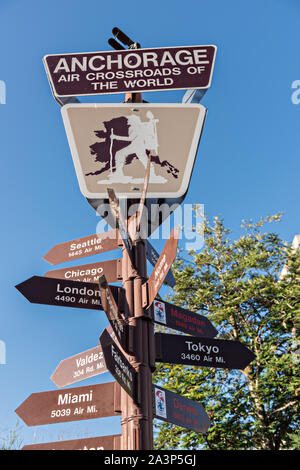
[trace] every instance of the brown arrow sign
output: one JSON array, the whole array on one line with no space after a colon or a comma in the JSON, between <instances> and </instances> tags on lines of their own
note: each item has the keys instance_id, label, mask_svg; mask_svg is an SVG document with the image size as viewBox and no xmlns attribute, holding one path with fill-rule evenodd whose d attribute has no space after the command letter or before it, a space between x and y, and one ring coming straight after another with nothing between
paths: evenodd
<instances>
[{"instance_id":1,"label":"brown arrow sign","mask_svg":"<svg viewBox=\"0 0 300 470\"><path fill-rule=\"evenodd\" d=\"M109 231L84 237L76 239L56 245L42 258L53 265L101 253L113 250L119 248L118 241L118 234L116 230L111 230Z\"/></svg>"},{"instance_id":2,"label":"brown arrow sign","mask_svg":"<svg viewBox=\"0 0 300 470\"><path fill-rule=\"evenodd\" d=\"M120 388L116 382L110 382L101 384L66 389L61 391L59 390L36 393L31 394L15 411L20 418L29 426L66 422L120 415Z\"/></svg>"},{"instance_id":3,"label":"brown arrow sign","mask_svg":"<svg viewBox=\"0 0 300 470\"><path fill-rule=\"evenodd\" d=\"M69 440L29 445L25 445L21 450L121 450L120 441L121 435L109 435L111 436L94 437L90 438Z\"/></svg>"},{"instance_id":4,"label":"brown arrow sign","mask_svg":"<svg viewBox=\"0 0 300 470\"><path fill-rule=\"evenodd\" d=\"M155 385L152 387L153 399L153 410L155 418L172 423L179 426L201 433L206 433L211 423L207 414L203 406L199 403Z\"/></svg>"},{"instance_id":5,"label":"brown arrow sign","mask_svg":"<svg viewBox=\"0 0 300 470\"><path fill-rule=\"evenodd\" d=\"M68 358L61 361L50 378L57 387L61 388L86 379L103 373L107 371L101 346L97 346Z\"/></svg>"},{"instance_id":6,"label":"brown arrow sign","mask_svg":"<svg viewBox=\"0 0 300 470\"><path fill-rule=\"evenodd\" d=\"M148 281L143 285L147 287L148 294L144 295L143 306L151 306L171 267L174 260L176 256L179 234L179 229L173 229L155 266Z\"/></svg>"},{"instance_id":7,"label":"brown arrow sign","mask_svg":"<svg viewBox=\"0 0 300 470\"><path fill-rule=\"evenodd\" d=\"M101 276L104 272L109 283L110 282L117 282L122 280L122 265L121 267L122 259L117 259L113 260L88 264L79 266L75 266L49 271L44 275L44 277L69 280L76 281L88 282L93 283L97 283L100 275Z\"/></svg>"},{"instance_id":8,"label":"brown arrow sign","mask_svg":"<svg viewBox=\"0 0 300 470\"><path fill-rule=\"evenodd\" d=\"M121 346L127 353L131 351L129 337L130 331L129 326L119 312L118 306L111 291L110 287L107 282L105 275L101 275L99 279L99 288L100 290L102 307L106 314L117 339Z\"/></svg>"}]
</instances>

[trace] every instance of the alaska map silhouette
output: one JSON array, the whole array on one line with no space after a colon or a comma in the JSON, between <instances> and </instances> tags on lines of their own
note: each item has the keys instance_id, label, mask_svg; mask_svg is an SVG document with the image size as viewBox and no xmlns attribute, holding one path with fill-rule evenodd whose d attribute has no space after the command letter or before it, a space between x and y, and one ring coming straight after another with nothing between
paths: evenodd
<instances>
[{"instance_id":1,"label":"alaska map silhouette","mask_svg":"<svg viewBox=\"0 0 300 470\"><path fill-rule=\"evenodd\" d=\"M130 142L114 140L111 148L111 141L110 136L112 128L115 135L129 137L127 118L122 116L111 120L102 122L106 130L95 130L94 133L100 139L104 139L104 141L93 143L95 144L90 145L90 152L92 156L95 156L95 162L101 162L102 166L98 171L87 173L86 176L99 175L110 169L110 154L112 151L112 165L115 169L115 156L116 152L124 148L130 144ZM150 161L161 167L166 169L167 173L171 174L174 178L178 178L179 170L166 160L161 161L158 155L154 157L152 154ZM125 161L125 166L129 165L133 160L138 158L134 152L133 154L128 155ZM149 155L151 149L145 151Z\"/></svg>"}]
</instances>

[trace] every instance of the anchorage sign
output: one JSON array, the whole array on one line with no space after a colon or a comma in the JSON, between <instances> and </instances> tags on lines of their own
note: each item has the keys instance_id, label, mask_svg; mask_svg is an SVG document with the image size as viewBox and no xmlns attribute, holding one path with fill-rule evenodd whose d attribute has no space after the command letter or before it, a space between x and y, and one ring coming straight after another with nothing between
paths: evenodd
<instances>
[{"instance_id":1,"label":"anchorage sign","mask_svg":"<svg viewBox=\"0 0 300 470\"><path fill-rule=\"evenodd\" d=\"M212 45L204 46L189 46L116 51L64 54L57 55L53 54L44 56L44 64L55 96L66 96L89 95L113 93L155 91L173 89L206 88L210 86L216 51L216 46Z\"/></svg>"}]
</instances>

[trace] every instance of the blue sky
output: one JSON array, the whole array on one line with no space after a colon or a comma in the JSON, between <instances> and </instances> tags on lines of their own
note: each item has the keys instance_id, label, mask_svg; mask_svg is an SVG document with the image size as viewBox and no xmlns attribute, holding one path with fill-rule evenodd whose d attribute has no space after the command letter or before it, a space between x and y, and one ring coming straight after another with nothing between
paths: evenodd
<instances>
[{"instance_id":1,"label":"blue sky","mask_svg":"<svg viewBox=\"0 0 300 470\"><path fill-rule=\"evenodd\" d=\"M7 350L7 365L0 365L0 432L13 426L18 419L13 410L32 393L56 388L49 378L60 360L95 346L107 321L103 312L29 304L13 286L33 275L43 275L51 267L41 258L54 244L94 233L99 220L80 192L58 105L52 97L42 62L44 54L110 50L107 41L114 26L118 26L145 47L214 44L218 46L212 85L201 102L209 109L186 203L204 203L206 216L222 215L235 236L240 235L240 219L256 218L279 211L285 212L282 222L273 227L286 241L292 241L294 235L299 232L299 193L300 105L292 103L292 82L300 79L299 56L300 8L298 0L254 0L247 2L238 0L156 1L107 2L75 0L43 2L37 0L0 0L0 79L6 83L6 104L0 104L0 153L2 162L1 209L1 309L0 340L5 341ZM119 417L94 420L31 428L21 425L25 444L30 444L35 439L45 442L58 439L62 434L65 439L120 433ZM185 91L146 93L144 98L150 102L180 102ZM81 101L121 102L123 95L88 97ZM111 380L110 374L104 374L81 385ZM117 251L98 256L102 261L121 254ZM164 243L156 241L154 245L160 250ZM95 260L87 257L82 264Z\"/></svg>"}]
</instances>

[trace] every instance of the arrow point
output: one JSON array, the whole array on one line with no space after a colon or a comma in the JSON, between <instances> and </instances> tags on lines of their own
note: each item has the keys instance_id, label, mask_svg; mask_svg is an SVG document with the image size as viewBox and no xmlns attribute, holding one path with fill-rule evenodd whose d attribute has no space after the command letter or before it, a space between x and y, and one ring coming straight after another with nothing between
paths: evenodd
<instances>
[{"instance_id":1,"label":"arrow point","mask_svg":"<svg viewBox=\"0 0 300 470\"><path fill-rule=\"evenodd\" d=\"M30 301L29 297L29 293L26 288L30 282L30 281L34 279L35 276L32 276L32 277L14 286L28 301Z\"/></svg>"},{"instance_id":2,"label":"arrow point","mask_svg":"<svg viewBox=\"0 0 300 470\"><path fill-rule=\"evenodd\" d=\"M44 260L49 263L49 264L54 265L56 264L52 258L51 260L51 251L53 250L49 250L42 258Z\"/></svg>"}]
</instances>

